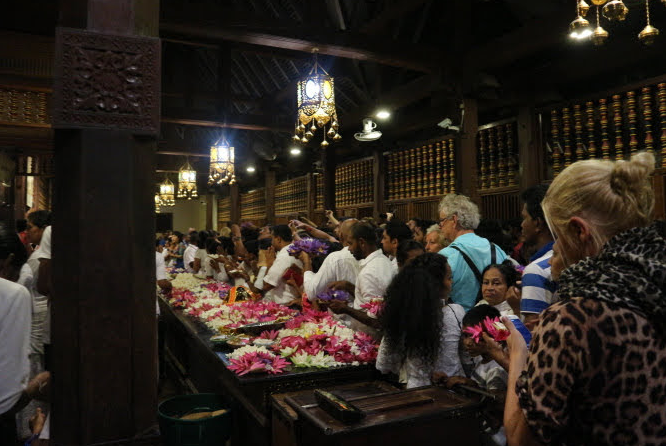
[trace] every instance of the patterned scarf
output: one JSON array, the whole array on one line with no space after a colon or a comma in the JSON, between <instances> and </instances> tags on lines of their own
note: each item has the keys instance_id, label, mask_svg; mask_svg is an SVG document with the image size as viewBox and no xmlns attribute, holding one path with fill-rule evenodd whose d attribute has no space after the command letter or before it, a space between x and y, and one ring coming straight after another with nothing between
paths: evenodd
<instances>
[{"instance_id":1,"label":"patterned scarf","mask_svg":"<svg viewBox=\"0 0 666 446\"><path fill-rule=\"evenodd\" d=\"M646 318L659 333L666 336L666 222L658 221L649 226L633 228L616 235L607 242L597 256L583 260L566 269L560 276L558 292L562 299L577 297L587 297L612 303L628 309Z\"/></svg>"}]
</instances>

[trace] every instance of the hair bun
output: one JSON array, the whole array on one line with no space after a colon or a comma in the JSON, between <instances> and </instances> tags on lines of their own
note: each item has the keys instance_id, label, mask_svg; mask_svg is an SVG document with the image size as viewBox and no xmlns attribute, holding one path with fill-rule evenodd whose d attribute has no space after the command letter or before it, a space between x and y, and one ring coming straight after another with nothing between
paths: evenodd
<instances>
[{"instance_id":1,"label":"hair bun","mask_svg":"<svg viewBox=\"0 0 666 446\"><path fill-rule=\"evenodd\" d=\"M653 154L649 152L641 152L632 156L630 161L619 161L615 163L610 179L611 187L616 194L623 196L640 194L645 187L649 187L648 179L655 169L655 158Z\"/></svg>"}]
</instances>

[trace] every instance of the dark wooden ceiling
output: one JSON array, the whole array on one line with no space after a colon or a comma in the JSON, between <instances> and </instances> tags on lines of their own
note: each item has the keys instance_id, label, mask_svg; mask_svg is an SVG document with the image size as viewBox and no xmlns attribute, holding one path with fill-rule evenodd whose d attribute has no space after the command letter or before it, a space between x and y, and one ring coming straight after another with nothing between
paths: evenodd
<instances>
[{"instance_id":1,"label":"dark wooden ceiling","mask_svg":"<svg viewBox=\"0 0 666 446\"><path fill-rule=\"evenodd\" d=\"M262 184L262 169L276 170L280 179L310 171L320 157L319 136L314 138L298 159L288 154L296 115L295 84L311 69L313 48L318 48L320 64L335 77L337 106L343 139L335 148L340 159L361 157L379 145L387 150L441 135L443 131L435 125L445 117L459 121L462 97L476 98L482 123L515 115L520 105L542 105L577 97L666 72L666 36L662 35L652 47L643 47L635 37L645 24L644 0L625 0L631 12L623 24L602 23L612 36L603 48L567 40L567 26L574 17L576 0L161 0L160 35L163 41L162 123L158 146L158 170L176 170L191 153L190 161L205 177L207 158L208 147L223 135L235 146L242 189ZM51 36L57 21L57 1L41 0L6 4L0 29ZM368 144L355 141L352 134L360 130L362 119L374 113L379 106L391 109L392 119L378 124L384 135L380 141ZM661 1L651 0L652 23L666 34L666 8ZM257 166L257 174L246 174L244 168L251 163Z\"/></svg>"}]
</instances>

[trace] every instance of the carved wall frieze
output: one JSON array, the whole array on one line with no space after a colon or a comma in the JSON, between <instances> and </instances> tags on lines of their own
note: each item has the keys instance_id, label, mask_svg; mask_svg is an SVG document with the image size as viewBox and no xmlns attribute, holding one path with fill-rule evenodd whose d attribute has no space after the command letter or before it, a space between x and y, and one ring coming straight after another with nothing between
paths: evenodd
<instances>
[{"instance_id":1,"label":"carved wall frieze","mask_svg":"<svg viewBox=\"0 0 666 446\"><path fill-rule=\"evenodd\" d=\"M138 134L157 134L159 130L160 92L160 41L156 38L110 35L59 27L56 32L56 75L54 93L53 128L106 128L130 130Z\"/></svg>"}]
</instances>

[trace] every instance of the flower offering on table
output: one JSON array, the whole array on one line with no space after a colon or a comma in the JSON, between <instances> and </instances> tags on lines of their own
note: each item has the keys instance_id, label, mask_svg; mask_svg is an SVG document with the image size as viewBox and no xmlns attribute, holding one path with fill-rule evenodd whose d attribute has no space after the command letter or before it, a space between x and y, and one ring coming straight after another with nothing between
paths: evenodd
<instances>
[{"instance_id":1,"label":"flower offering on table","mask_svg":"<svg viewBox=\"0 0 666 446\"><path fill-rule=\"evenodd\" d=\"M298 256L302 252L306 252L307 254L316 256L319 255L324 255L328 253L328 246L326 243L314 238L305 238L301 240L295 240L288 248L288 253L293 256Z\"/></svg>"},{"instance_id":2,"label":"flower offering on table","mask_svg":"<svg viewBox=\"0 0 666 446\"><path fill-rule=\"evenodd\" d=\"M270 374L279 374L283 372L285 368L289 365L288 361L271 352L264 347L246 346L236 350L228 356L230 362L229 369L240 375L256 372L266 372Z\"/></svg>"}]
</instances>

